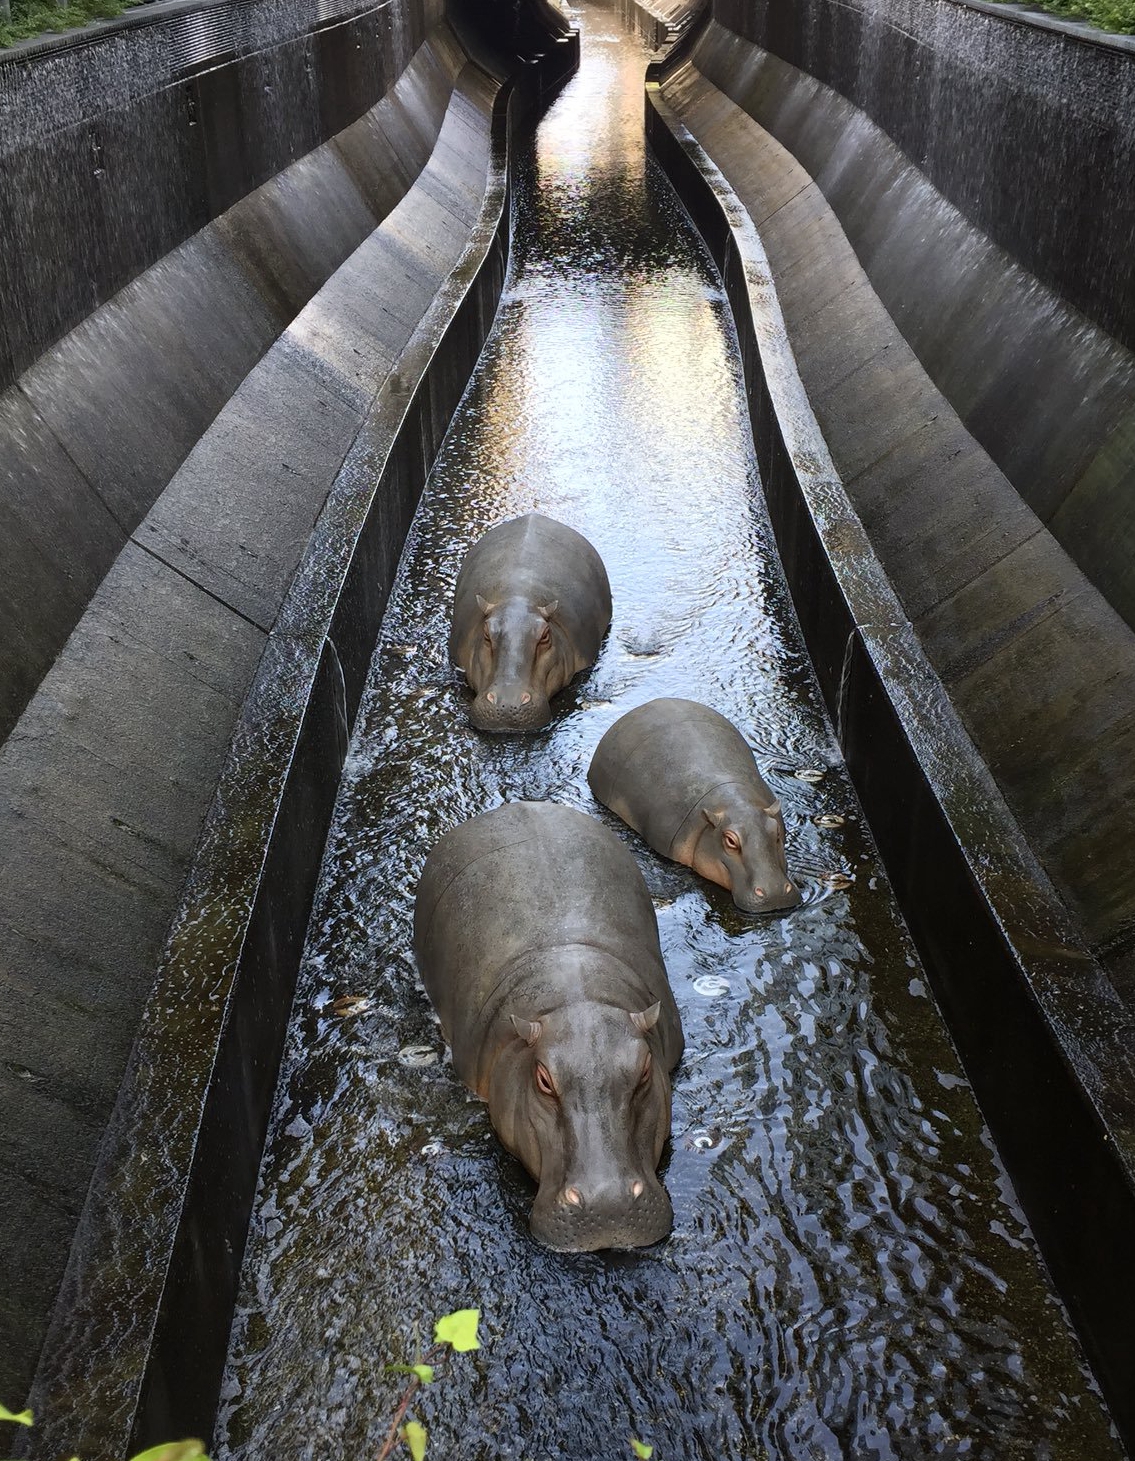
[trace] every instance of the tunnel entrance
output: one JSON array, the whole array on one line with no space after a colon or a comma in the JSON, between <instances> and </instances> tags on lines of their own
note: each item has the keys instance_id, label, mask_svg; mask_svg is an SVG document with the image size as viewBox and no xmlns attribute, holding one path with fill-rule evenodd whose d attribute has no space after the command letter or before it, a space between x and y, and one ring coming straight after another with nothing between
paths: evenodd
<instances>
[{"instance_id":1,"label":"tunnel entrance","mask_svg":"<svg viewBox=\"0 0 1135 1461\"><path fill-rule=\"evenodd\" d=\"M1104 1457L1121 1453L982 1123L860 813L813 679L762 503L729 307L700 240L643 145L643 49L609 9L583 5L581 70L544 117L517 186L513 260L498 319L421 502L372 667L316 899L246 1258L214 1452L228 1458L367 1455L376 1450L395 1403L383 1363L408 1358L410 1327L466 1304L481 1307L483 1352L428 1393L420 1408L439 1453L473 1459L629 1456L632 1434L666 1457ZM550 798L604 817L633 848L655 901L664 953L685 1026L687 1053L676 1075L672 1144L662 1172L677 1215L673 1237L652 1251L563 1257L537 1248L526 1230L532 1188L451 1071L409 952L414 889L428 848L456 822L513 798ZM659 694L704 699L740 725L785 812L790 868L805 891L804 906L779 921L746 921L723 892L656 858L592 801L584 778L596 742L624 711ZM550 730L530 739L488 739L471 730L445 654L449 600L462 554L491 524L535 508L572 525L599 547L613 584L614 623L596 668L564 696Z\"/></svg>"}]
</instances>

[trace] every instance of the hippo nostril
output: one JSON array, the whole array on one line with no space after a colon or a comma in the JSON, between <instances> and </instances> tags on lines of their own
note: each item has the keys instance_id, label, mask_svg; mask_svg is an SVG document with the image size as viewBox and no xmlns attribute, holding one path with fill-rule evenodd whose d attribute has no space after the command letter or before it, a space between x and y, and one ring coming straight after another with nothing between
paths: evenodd
<instances>
[{"instance_id":1,"label":"hippo nostril","mask_svg":"<svg viewBox=\"0 0 1135 1461\"><path fill-rule=\"evenodd\" d=\"M791 894L793 891L793 886L790 882L786 882L784 892L785 890L785 894Z\"/></svg>"},{"instance_id":2,"label":"hippo nostril","mask_svg":"<svg viewBox=\"0 0 1135 1461\"><path fill-rule=\"evenodd\" d=\"M760 887L754 887L754 895L759 898L765 898L765 890Z\"/></svg>"},{"instance_id":3,"label":"hippo nostril","mask_svg":"<svg viewBox=\"0 0 1135 1461\"><path fill-rule=\"evenodd\" d=\"M521 697L521 704L526 705L530 703L532 698L530 692L524 692Z\"/></svg>"},{"instance_id":4,"label":"hippo nostril","mask_svg":"<svg viewBox=\"0 0 1135 1461\"><path fill-rule=\"evenodd\" d=\"M486 693L486 700L491 704L496 704L496 697L495 692L490 691Z\"/></svg>"},{"instance_id":5,"label":"hippo nostril","mask_svg":"<svg viewBox=\"0 0 1135 1461\"><path fill-rule=\"evenodd\" d=\"M632 1197L639 1198L642 1194L645 1188L644 1182L640 1179L636 1179L632 1184Z\"/></svg>"},{"instance_id":6,"label":"hippo nostril","mask_svg":"<svg viewBox=\"0 0 1135 1461\"><path fill-rule=\"evenodd\" d=\"M570 1204L579 1207L583 1206L582 1196L578 1188L574 1187L569 1187L564 1190L564 1200Z\"/></svg>"}]
</instances>

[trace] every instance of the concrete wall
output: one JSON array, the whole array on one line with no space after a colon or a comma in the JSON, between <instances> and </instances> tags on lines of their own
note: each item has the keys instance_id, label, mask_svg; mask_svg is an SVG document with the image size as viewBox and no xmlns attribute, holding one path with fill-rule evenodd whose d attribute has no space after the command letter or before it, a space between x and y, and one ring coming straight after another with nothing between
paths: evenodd
<instances>
[{"instance_id":1,"label":"concrete wall","mask_svg":"<svg viewBox=\"0 0 1135 1461\"><path fill-rule=\"evenodd\" d=\"M1129 626L1135 578L1130 503L1135 484L1135 375L1131 354L991 242L933 187L876 125L832 90L713 20L695 43L687 86L697 87L698 131L760 226L806 386L838 467L911 618L1032 843L1092 945L1123 989L1135 991L1135 858L1124 830L1135 730L1135 639ZM1114 59L1106 48L1081 46L1080 67Z\"/></svg>"},{"instance_id":2,"label":"concrete wall","mask_svg":"<svg viewBox=\"0 0 1135 1461\"><path fill-rule=\"evenodd\" d=\"M906 919L1009 1174L1129 1447L1135 1439L1135 1354L1129 1340L1135 1299L1135 1022L1062 904L951 702L984 712L985 754L1003 778L1007 754L1048 811L1053 838L1067 837L1069 813L1088 812L1070 865L1084 894L1119 861L1125 870L1111 888L1129 897L1131 860L1122 829L1130 798L1131 758L1104 713L1131 727L1132 636L1042 528L1035 529L1024 561L1010 552L1003 580L966 561L991 546L1026 508L934 388L873 293L821 192L785 150L689 64L648 93L650 139L717 260L737 325L763 487L800 621L847 762ZM986 669L984 698L940 658L944 639L911 606L972 574L978 602L958 593L955 633L969 636L974 660ZM989 580L1040 605L1016 625L990 612ZM1028 831L1041 846L1047 829L1034 820Z\"/></svg>"},{"instance_id":3,"label":"concrete wall","mask_svg":"<svg viewBox=\"0 0 1135 1461\"><path fill-rule=\"evenodd\" d=\"M161 259L26 372L5 402L25 424L7 438L11 468L0 499L26 531L3 543L11 567L24 561L28 623L53 626L38 642L50 665L0 752L0 1079L4 1281L0 1289L0 1379L5 1399L26 1391L99 1147L195 844L242 704L287 590L343 462L378 396L393 379L397 407L403 358L480 223L490 179L490 113L500 82L474 63L444 20L433 25L412 54L373 52L364 72L392 84L364 116ZM72 630L51 608L59 582L71 583ZM425 26L430 8L405 5L399 37ZM105 529L94 543L89 521L101 511ZM344 75L359 71L356 37ZM90 484L111 458L100 492Z\"/></svg>"},{"instance_id":4,"label":"concrete wall","mask_svg":"<svg viewBox=\"0 0 1135 1461\"><path fill-rule=\"evenodd\" d=\"M208 9L213 40L190 51L181 32L190 14L107 32L98 42L0 62L0 384L8 387L0 397L0 740L14 725L118 552L238 383L326 278L399 201L429 155L444 106L438 59L420 45L442 12L441 0L409 0L308 30L315 16L276 0ZM190 55L198 71L185 80Z\"/></svg>"},{"instance_id":5,"label":"concrete wall","mask_svg":"<svg viewBox=\"0 0 1135 1461\"><path fill-rule=\"evenodd\" d=\"M793 154L830 204L874 289L930 377L1026 503L1127 621L1135 624L1135 523L1128 507L1135 492L1135 359L1129 347L1135 327L1135 192L1128 183L1135 167L1135 51L1092 45L1056 31L1024 28L946 0L909 6L890 0L874 8L815 0L789 13L777 2L741 7L730 0L714 10L728 21L703 59L707 75ZM772 51L728 38L764 35Z\"/></svg>"}]
</instances>

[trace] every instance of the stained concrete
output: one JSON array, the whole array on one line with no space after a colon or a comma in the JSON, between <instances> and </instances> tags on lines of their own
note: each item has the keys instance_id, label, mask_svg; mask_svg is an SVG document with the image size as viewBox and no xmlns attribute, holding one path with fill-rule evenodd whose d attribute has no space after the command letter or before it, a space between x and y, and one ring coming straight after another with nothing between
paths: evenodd
<instances>
[{"instance_id":1,"label":"stained concrete","mask_svg":"<svg viewBox=\"0 0 1135 1461\"><path fill-rule=\"evenodd\" d=\"M1135 488L1135 457L1126 449L1135 416L1135 354L1091 318L1090 300L1066 298L1023 266L1035 262L1022 240L1013 236L1000 246L974 225L972 212L934 188L917 153L913 161L883 129L832 87L714 22L698 45L698 67L723 93L781 143L825 199L869 282L927 374L1017 491L1128 623L1135 623L1135 535L1127 505ZM1071 262L1098 297L1131 267L1132 253L1113 214L1126 208L1132 191L1125 186L1092 217L1094 265L1077 252ZM1035 146L1036 111L1017 115L1018 131L1005 134L1005 153L986 158L983 172L990 194L1018 184L997 171L1013 169L1008 158ZM1078 47L1060 72L1065 93L1077 76L1086 88L1113 62L1106 50ZM1066 194L1075 160L1062 157L1063 173L1030 177L1038 200ZM971 122L954 111L960 102L943 80L935 102L944 134ZM886 83L892 124L903 135L897 113L920 105L917 85L904 95L893 76ZM793 214L795 225L806 232L814 226L811 209L802 204ZM1081 120L1065 97L1065 130L1074 137ZM1122 76L1111 83L1117 109L1125 106ZM819 286L827 299L838 289L835 276ZM891 25L881 10L872 23L881 34ZM1103 311L1098 318L1114 328L1113 316ZM1038 39L1038 65L1048 38Z\"/></svg>"},{"instance_id":2,"label":"stained concrete","mask_svg":"<svg viewBox=\"0 0 1135 1461\"><path fill-rule=\"evenodd\" d=\"M719 265L738 330L762 482L797 612L845 755L892 883L1012 1182L1080 1333L1117 1425L1129 1447L1135 1437L1135 1359L1129 1342L1135 1275L1130 1238L1135 1221L1135 1050L1131 1014L1064 907L961 721L940 674L929 661L837 468L805 389L799 357L766 250L739 196L657 90L646 98L649 136ZM706 97L706 117L720 127L729 107ZM871 323L858 299L860 323ZM1030 617L1042 622L1043 603Z\"/></svg>"},{"instance_id":3,"label":"stained concrete","mask_svg":"<svg viewBox=\"0 0 1135 1461\"><path fill-rule=\"evenodd\" d=\"M664 94L729 180L761 232L803 382L841 478L933 663L1031 843L1095 950L1134 998L1135 856L1126 794L1135 753L1135 635L992 460L924 368L879 296L819 184L792 154L714 83L720 79L744 98L760 93L754 79L783 67L712 25L694 49L692 62L668 80Z\"/></svg>"},{"instance_id":4,"label":"stained concrete","mask_svg":"<svg viewBox=\"0 0 1135 1461\"><path fill-rule=\"evenodd\" d=\"M118 551L248 372L328 277L403 199L437 143L452 85L466 58L448 25L435 28L376 104L339 136L317 147L154 263L40 357L0 399L0 411L18 414L20 429L0 434L0 474L12 484L4 499L8 531L0 537L0 583L9 584L0 643L0 739L10 730ZM10 241L13 266L47 270L33 287L51 290L51 259L32 255L17 231ZM45 532L56 544L30 581L26 571ZM146 193L137 177L137 212ZM125 197L119 219L133 217ZM54 153L44 153L43 167L53 166ZM31 486L48 480L47 495ZM132 235L123 224L123 248ZM77 469L83 485L70 483ZM451 130L463 142L456 119Z\"/></svg>"},{"instance_id":5,"label":"stained concrete","mask_svg":"<svg viewBox=\"0 0 1135 1461\"><path fill-rule=\"evenodd\" d=\"M79 516L69 538L78 543L101 513L109 570L99 583L83 582L68 603L78 622L0 752L0 965L5 1123L1 1138L6 1190L0 1251L20 1258L6 1267L0 1300L0 1376L6 1398L24 1393L41 1342L82 1200L180 890L242 702L294 572L353 441L469 242L489 185L490 116L499 85L467 60L449 27L441 27L350 148L420 98L422 110L412 125L425 164L407 189L405 175L383 192L398 199L378 226L334 145L248 205L254 219L276 207L285 224L253 245L251 223L239 243L232 219L154 267L165 278L202 271L182 326L190 327L209 278L218 280L217 309L232 307L236 338L249 318L273 325L335 255L319 212L336 195L347 200L339 249L364 232L351 253L239 384L151 507L130 473L126 444L100 460L93 422L33 371L37 413L21 388L4 403L31 421L23 435L66 470L31 480L41 495L28 522L42 522L44 478L63 512ZM159 359L163 314L132 366L155 369L154 394L130 403L136 435L173 413ZM42 613L49 567L32 561L24 604ZM47 414L111 499L104 503L43 421ZM128 334L116 301L83 334ZM211 336L208 324L185 348L204 366ZM66 574L56 533L42 550ZM124 400L121 418L107 401L108 418L132 426ZM74 358L75 341L58 358Z\"/></svg>"}]
</instances>

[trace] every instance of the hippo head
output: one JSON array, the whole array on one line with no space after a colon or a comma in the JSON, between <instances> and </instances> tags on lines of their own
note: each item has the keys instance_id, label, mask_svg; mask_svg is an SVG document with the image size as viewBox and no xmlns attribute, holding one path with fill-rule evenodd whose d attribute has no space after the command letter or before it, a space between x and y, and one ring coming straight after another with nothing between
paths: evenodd
<instances>
[{"instance_id":1,"label":"hippo head","mask_svg":"<svg viewBox=\"0 0 1135 1461\"><path fill-rule=\"evenodd\" d=\"M551 718L549 699L573 678L575 666L566 633L554 618L559 602L536 606L518 596L493 604L476 595L483 615L481 630L474 643L466 678L477 695L470 709L470 719L477 730L501 732L532 731L546 726Z\"/></svg>"},{"instance_id":2,"label":"hippo head","mask_svg":"<svg viewBox=\"0 0 1135 1461\"><path fill-rule=\"evenodd\" d=\"M519 1158L539 1185L530 1220L533 1235L548 1248L563 1251L642 1247L668 1235L674 1219L670 1202L655 1172L670 1129L670 1081L654 1030L661 1009L658 1003L636 1012L588 1001L562 1008L531 1022L512 1015L514 1035L505 1058L496 1061L489 1096L490 1115L503 1144Z\"/></svg>"},{"instance_id":3,"label":"hippo head","mask_svg":"<svg viewBox=\"0 0 1135 1461\"><path fill-rule=\"evenodd\" d=\"M784 826L779 801L773 801L770 805L728 809L718 807L701 809L706 825L698 842L693 866L700 874L731 890L735 905L746 913L763 914L795 908L801 901L801 894L788 874L784 844Z\"/></svg>"}]
</instances>

